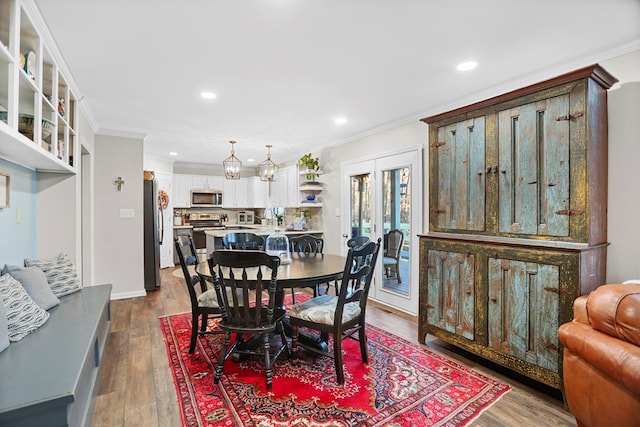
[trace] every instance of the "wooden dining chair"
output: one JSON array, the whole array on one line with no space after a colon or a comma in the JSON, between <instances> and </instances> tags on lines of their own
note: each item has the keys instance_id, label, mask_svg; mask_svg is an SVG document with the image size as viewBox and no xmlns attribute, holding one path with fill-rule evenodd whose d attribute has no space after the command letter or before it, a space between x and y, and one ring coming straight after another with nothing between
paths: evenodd
<instances>
[{"instance_id":1,"label":"wooden dining chair","mask_svg":"<svg viewBox=\"0 0 640 427\"><path fill-rule=\"evenodd\" d=\"M223 238L223 245L225 249L257 250L264 250L264 238L253 233L245 232L234 232L226 234Z\"/></svg>"},{"instance_id":2,"label":"wooden dining chair","mask_svg":"<svg viewBox=\"0 0 640 427\"><path fill-rule=\"evenodd\" d=\"M220 318L222 315L222 311L219 305L217 296L213 286L213 280L209 281L204 277L194 273L189 270L189 266L197 266L198 260L196 249L191 236L175 236L174 241L175 247L184 276L190 298L192 318L191 327L191 336L189 350L190 355L194 353L198 334L199 335L222 333L221 329L208 330L207 327L209 316ZM200 290L197 289L199 284Z\"/></svg>"},{"instance_id":3,"label":"wooden dining chair","mask_svg":"<svg viewBox=\"0 0 640 427\"><path fill-rule=\"evenodd\" d=\"M283 307L275 305L276 301L277 272L280 261L279 257L269 255L263 251L249 250L244 251L230 250L213 251L208 261L212 276L216 276L215 285L217 294L222 300L222 319L218 324L225 334L224 342L221 349L213 382L217 384L222 375L225 360L234 352L251 355L259 355L264 356L266 383L268 391L272 385L272 364L284 353L291 357L282 321L286 312ZM245 335L262 337L262 343L257 349L242 345ZM280 345L272 350L269 337L274 331L280 335ZM258 270L255 280L248 281L247 270L257 268ZM236 335L234 343L230 345L232 333ZM263 297L264 291L269 295L265 302Z\"/></svg>"},{"instance_id":4,"label":"wooden dining chair","mask_svg":"<svg viewBox=\"0 0 640 427\"><path fill-rule=\"evenodd\" d=\"M339 384L344 384L344 371L342 355L342 341L346 338L358 339L360 343L360 350L363 363L368 362L368 355L365 319L367 300L382 239L378 238L376 242L370 242L359 248L349 248L338 295L322 295L292 306L289 311L289 318L292 329L292 362L296 365L298 357L298 335L300 326L319 331L321 334L333 334L333 352L320 352L316 348L305 346L306 349L325 356L332 356L335 361L336 378Z\"/></svg>"},{"instance_id":5,"label":"wooden dining chair","mask_svg":"<svg viewBox=\"0 0 640 427\"><path fill-rule=\"evenodd\" d=\"M323 253L324 240L322 238L307 234L306 235L295 236L290 238L290 252L307 255L309 256ZM324 293L327 293L331 285L330 283L320 283L313 287L314 297ZM293 293L292 297L293 304L295 304L295 289L291 289ZM323 284L324 286L324 292L323 292Z\"/></svg>"},{"instance_id":6,"label":"wooden dining chair","mask_svg":"<svg viewBox=\"0 0 640 427\"><path fill-rule=\"evenodd\" d=\"M370 238L367 236L358 236L350 238L347 242L347 246L350 248L358 248L365 245L366 243L370 242Z\"/></svg>"},{"instance_id":7,"label":"wooden dining chair","mask_svg":"<svg viewBox=\"0 0 640 427\"><path fill-rule=\"evenodd\" d=\"M314 236L309 234L289 237L290 245L290 252L294 252L308 254L317 254L323 252L324 241L322 238Z\"/></svg>"},{"instance_id":8,"label":"wooden dining chair","mask_svg":"<svg viewBox=\"0 0 640 427\"><path fill-rule=\"evenodd\" d=\"M388 279L390 276L390 271L394 271L396 276L397 282L401 284L400 267L400 260L401 252L404 236L402 231L398 229L391 229L385 236L385 241L386 245L384 249L383 260L383 266L385 270L385 275Z\"/></svg>"}]
</instances>

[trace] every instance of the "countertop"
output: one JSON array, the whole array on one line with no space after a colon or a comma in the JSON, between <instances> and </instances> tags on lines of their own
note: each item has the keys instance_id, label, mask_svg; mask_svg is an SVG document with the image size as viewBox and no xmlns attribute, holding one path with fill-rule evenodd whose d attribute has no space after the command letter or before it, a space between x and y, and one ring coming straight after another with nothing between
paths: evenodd
<instances>
[{"instance_id":1,"label":"countertop","mask_svg":"<svg viewBox=\"0 0 640 427\"><path fill-rule=\"evenodd\" d=\"M216 237L222 237L231 232L250 232L258 235L267 236L273 232L274 228L269 226L253 225L242 225L240 226L231 226L232 228L221 230L211 230L205 231L205 235ZM323 230L314 229L300 230L289 230L283 229L282 231L287 235L319 234L323 234Z\"/></svg>"}]
</instances>

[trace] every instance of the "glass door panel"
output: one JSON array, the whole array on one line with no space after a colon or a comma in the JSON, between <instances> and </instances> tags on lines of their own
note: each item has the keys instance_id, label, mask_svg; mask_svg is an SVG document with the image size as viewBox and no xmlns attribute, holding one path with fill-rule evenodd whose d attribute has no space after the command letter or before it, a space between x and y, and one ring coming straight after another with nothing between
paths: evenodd
<instances>
[{"instance_id":1,"label":"glass door panel","mask_svg":"<svg viewBox=\"0 0 640 427\"><path fill-rule=\"evenodd\" d=\"M382 171L382 219L384 250L383 269L384 275L381 288L406 296L409 296L409 286L410 276L409 272L411 239L411 206L410 167L405 167Z\"/></svg>"},{"instance_id":2,"label":"glass door panel","mask_svg":"<svg viewBox=\"0 0 640 427\"><path fill-rule=\"evenodd\" d=\"M372 234L371 185L371 173L364 173L350 176L350 221L351 227L350 234L350 238L365 236L371 238Z\"/></svg>"}]
</instances>

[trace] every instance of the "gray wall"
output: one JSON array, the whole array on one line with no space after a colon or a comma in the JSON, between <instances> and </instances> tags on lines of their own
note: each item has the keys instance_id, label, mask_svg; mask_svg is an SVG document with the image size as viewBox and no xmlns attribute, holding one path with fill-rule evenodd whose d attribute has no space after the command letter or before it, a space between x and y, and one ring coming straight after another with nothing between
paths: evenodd
<instances>
[{"instance_id":1,"label":"gray wall","mask_svg":"<svg viewBox=\"0 0 640 427\"><path fill-rule=\"evenodd\" d=\"M143 138L131 138L97 135L95 139L94 176L94 218L95 222L94 241L94 253L95 263L94 274L96 283L109 283L113 284L112 299L145 295L144 286L143 259ZM134 218L120 218L120 212L122 208L134 209L135 214ZM122 191L118 192L113 182L117 177L121 177L126 181Z\"/></svg>"}]
</instances>

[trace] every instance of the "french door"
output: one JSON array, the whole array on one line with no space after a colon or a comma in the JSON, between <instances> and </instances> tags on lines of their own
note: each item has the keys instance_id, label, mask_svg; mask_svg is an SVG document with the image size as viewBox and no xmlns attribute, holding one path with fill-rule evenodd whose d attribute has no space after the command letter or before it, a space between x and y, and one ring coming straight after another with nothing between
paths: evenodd
<instances>
[{"instance_id":1,"label":"french door","mask_svg":"<svg viewBox=\"0 0 640 427\"><path fill-rule=\"evenodd\" d=\"M421 150L419 148L408 151L383 155L374 158L342 163L343 223L343 250L346 255L347 240L353 237L365 236L373 240L381 237L383 245L379 254L375 277L370 292L370 297L383 303L413 314L418 314L418 240L416 235L422 228L422 217L419 210L422 205L421 190ZM399 233L388 233L397 229ZM399 240L396 236L402 236Z\"/></svg>"}]
</instances>

